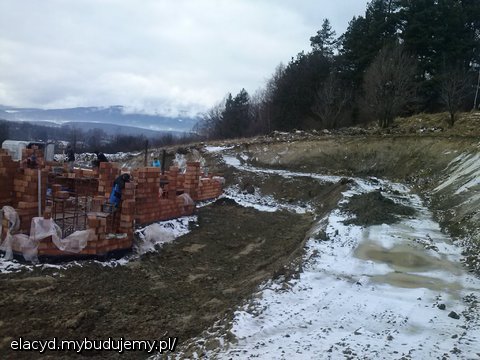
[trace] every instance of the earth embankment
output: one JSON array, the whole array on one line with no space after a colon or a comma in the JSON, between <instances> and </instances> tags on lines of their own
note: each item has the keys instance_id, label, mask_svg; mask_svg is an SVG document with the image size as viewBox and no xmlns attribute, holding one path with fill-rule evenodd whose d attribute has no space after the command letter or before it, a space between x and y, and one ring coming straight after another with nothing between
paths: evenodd
<instances>
[{"instance_id":1,"label":"earth embankment","mask_svg":"<svg viewBox=\"0 0 480 360\"><path fill-rule=\"evenodd\" d=\"M350 176L386 178L408 184L425 199L442 227L464 246L468 266L476 271L480 271L480 226L480 143L477 137L445 136L392 135L386 136L325 136L314 139L272 142L268 144L256 143L250 144L243 150L260 166L279 168L308 172L327 173Z\"/></svg>"}]
</instances>

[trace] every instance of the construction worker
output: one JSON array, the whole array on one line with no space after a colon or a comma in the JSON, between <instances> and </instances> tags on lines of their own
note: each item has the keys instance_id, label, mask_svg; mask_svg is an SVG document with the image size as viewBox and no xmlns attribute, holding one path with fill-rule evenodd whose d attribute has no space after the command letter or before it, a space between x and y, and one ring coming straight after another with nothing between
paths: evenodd
<instances>
[{"instance_id":1,"label":"construction worker","mask_svg":"<svg viewBox=\"0 0 480 360\"><path fill-rule=\"evenodd\" d=\"M99 167L101 162L109 162L109 161L104 154L105 153L99 152L98 150L94 152L96 154L97 158L97 159L92 161L92 167Z\"/></svg>"},{"instance_id":2,"label":"construction worker","mask_svg":"<svg viewBox=\"0 0 480 360\"><path fill-rule=\"evenodd\" d=\"M121 175L116 178L113 184L113 187L110 195L109 202L117 207L119 207L119 206L121 202L121 197L122 191L125 187L125 183L130 182L131 178L130 175L125 173Z\"/></svg>"},{"instance_id":3,"label":"construction worker","mask_svg":"<svg viewBox=\"0 0 480 360\"><path fill-rule=\"evenodd\" d=\"M152 166L155 167L161 167L161 163L159 159L156 156L152 162Z\"/></svg>"}]
</instances>

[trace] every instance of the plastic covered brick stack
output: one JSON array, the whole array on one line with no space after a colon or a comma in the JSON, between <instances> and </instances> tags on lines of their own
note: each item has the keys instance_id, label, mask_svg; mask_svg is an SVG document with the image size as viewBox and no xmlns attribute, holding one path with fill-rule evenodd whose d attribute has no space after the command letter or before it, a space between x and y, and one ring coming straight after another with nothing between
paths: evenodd
<instances>
[{"instance_id":1,"label":"plastic covered brick stack","mask_svg":"<svg viewBox=\"0 0 480 360\"><path fill-rule=\"evenodd\" d=\"M182 215L185 215L193 213L194 208L195 204L189 194L185 193L178 195L177 198L177 204L179 207L182 213Z\"/></svg>"},{"instance_id":2,"label":"plastic covered brick stack","mask_svg":"<svg viewBox=\"0 0 480 360\"><path fill-rule=\"evenodd\" d=\"M6 221L7 227L4 240L0 245L0 250L5 251L5 260L11 260L13 257L13 250L18 251L22 253L26 261L34 262L38 262L37 251L37 244L30 239L30 237L24 234L11 234L19 230L20 224L20 220L16 210L9 206L4 206L0 212L0 234L3 234L3 230L4 218Z\"/></svg>"},{"instance_id":3,"label":"plastic covered brick stack","mask_svg":"<svg viewBox=\"0 0 480 360\"><path fill-rule=\"evenodd\" d=\"M70 253L80 253L87 245L87 241L95 239L95 234L93 230L76 231L65 238L61 238L61 228L51 219L46 219L42 217L34 217L31 224L30 237L37 244L42 240L51 237L52 241L59 250Z\"/></svg>"},{"instance_id":4,"label":"plastic covered brick stack","mask_svg":"<svg viewBox=\"0 0 480 360\"><path fill-rule=\"evenodd\" d=\"M0 245L0 250L5 252L5 259L9 260L13 258L13 252L22 253L25 260L32 262L38 262L39 251L55 255L61 255L69 253L80 253L86 246L88 241L94 239L96 234L91 230L77 231L65 238L61 238L61 230L52 219L46 219L42 217L34 217L31 223L30 236L23 234L13 234L20 228L20 222L18 214L12 207L4 206L0 212L0 224L4 224L4 219L7 220L7 228L3 241ZM5 234L1 225L0 225L0 234ZM56 248L49 248L48 242L52 244ZM52 251L57 249L57 252Z\"/></svg>"}]
</instances>

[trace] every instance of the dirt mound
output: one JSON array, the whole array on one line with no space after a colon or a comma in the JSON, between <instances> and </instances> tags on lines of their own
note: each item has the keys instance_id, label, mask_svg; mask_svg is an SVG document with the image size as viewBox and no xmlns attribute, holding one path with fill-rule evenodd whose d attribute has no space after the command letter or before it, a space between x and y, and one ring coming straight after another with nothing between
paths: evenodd
<instances>
[{"instance_id":1,"label":"dirt mound","mask_svg":"<svg viewBox=\"0 0 480 360\"><path fill-rule=\"evenodd\" d=\"M365 226L394 223L400 220L398 216L412 216L416 213L413 208L400 204L396 203L392 200L384 197L380 191L375 191L364 194L354 195L347 204L342 205L343 209L355 215L355 218L349 220L344 223Z\"/></svg>"}]
</instances>

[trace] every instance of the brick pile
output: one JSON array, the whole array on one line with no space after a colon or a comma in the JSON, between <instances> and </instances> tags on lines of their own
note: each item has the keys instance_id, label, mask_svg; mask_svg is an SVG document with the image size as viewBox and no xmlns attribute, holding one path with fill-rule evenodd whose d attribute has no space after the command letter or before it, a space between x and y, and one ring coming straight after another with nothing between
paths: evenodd
<instances>
[{"instance_id":1,"label":"brick pile","mask_svg":"<svg viewBox=\"0 0 480 360\"><path fill-rule=\"evenodd\" d=\"M57 246L53 243L52 238L51 236L45 238L40 240L38 246L38 256L59 256L67 254L63 251L57 248Z\"/></svg>"},{"instance_id":2,"label":"brick pile","mask_svg":"<svg viewBox=\"0 0 480 360\"><path fill-rule=\"evenodd\" d=\"M2 241L6 238L7 232L9 228L9 221L5 218L3 218L2 221L2 230L0 234L0 241Z\"/></svg>"},{"instance_id":3,"label":"brick pile","mask_svg":"<svg viewBox=\"0 0 480 360\"><path fill-rule=\"evenodd\" d=\"M105 204L105 197L102 195L97 195L93 197L90 210L93 212L98 212L102 211L102 205Z\"/></svg>"},{"instance_id":4,"label":"brick pile","mask_svg":"<svg viewBox=\"0 0 480 360\"><path fill-rule=\"evenodd\" d=\"M94 254L103 254L109 251L108 249L110 244L106 238L107 218L106 214L98 212L93 212L88 214L88 229L93 231L95 235L94 238L87 242L87 246L82 252L88 254L91 252Z\"/></svg>"},{"instance_id":5,"label":"brick pile","mask_svg":"<svg viewBox=\"0 0 480 360\"><path fill-rule=\"evenodd\" d=\"M6 150L0 149L0 208L6 205L12 206L14 202L14 196L13 189L14 185L13 181L18 167L18 164L11 159L11 157Z\"/></svg>"}]
</instances>

